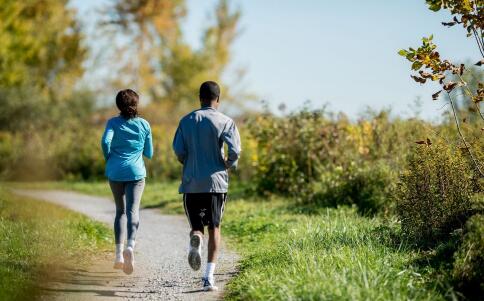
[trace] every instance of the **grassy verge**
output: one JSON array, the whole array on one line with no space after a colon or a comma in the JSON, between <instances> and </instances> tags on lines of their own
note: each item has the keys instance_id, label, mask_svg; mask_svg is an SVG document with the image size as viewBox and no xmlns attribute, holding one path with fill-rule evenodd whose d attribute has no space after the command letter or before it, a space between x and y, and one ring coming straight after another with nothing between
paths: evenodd
<instances>
[{"instance_id":1,"label":"grassy verge","mask_svg":"<svg viewBox=\"0 0 484 301\"><path fill-rule=\"evenodd\" d=\"M39 294L39 286L55 274L60 268L76 264L84 264L79 262L80 258L88 258L97 251L106 249L110 242L111 232L102 224L94 222L83 216L51 204L28 199L24 197L16 197L0 187L0 300L34 300Z\"/></svg>"},{"instance_id":2,"label":"grassy verge","mask_svg":"<svg viewBox=\"0 0 484 301\"><path fill-rule=\"evenodd\" d=\"M441 300L451 297L453 293L448 283L443 282L434 275L439 271L418 264L421 254L401 244L395 244L398 225L390 226L377 218L371 219L359 216L354 208L321 208L319 214L310 215L298 213L288 207L282 199L268 201L249 201L237 200L228 205L223 229L241 253L240 274L228 285L227 300Z\"/></svg>"},{"instance_id":3,"label":"grassy verge","mask_svg":"<svg viewBox=\"0 0 484 301\"><path fill-rule=\"evenodd\" d=\"M239 275L230 282L226 294L227 299L232 300L439 300L452 298L454 293L444 277L438 277L439 270L421 262L426 255L398 243L398 225L378 218L368 218L360 216L354 208L312 208L308 210L291 207L289 199L275 198L268 200L257 198L245 199L242 186L233 186L224 218L223 232L229 238L229 242L242 256ZM177 190L177 183L148 183L143 197L142 206L147 207L159 208L165 213L182 213L183 209ZM107 196L111 195L107 183L44 183L42 184L30 184L30 188L46 188L67 189L87 193Z\"/></svg>"}]
</instances>

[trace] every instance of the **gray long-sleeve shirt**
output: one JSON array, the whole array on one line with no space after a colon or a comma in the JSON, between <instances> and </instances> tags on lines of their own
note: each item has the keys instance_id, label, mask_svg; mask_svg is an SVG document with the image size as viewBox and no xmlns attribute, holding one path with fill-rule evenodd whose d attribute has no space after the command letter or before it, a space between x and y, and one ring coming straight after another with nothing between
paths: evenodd
<instances>
[{"instance_id":1,"label":"gray long-sleeve shirt","mask_svg":"<svg viewBox=\"0 0 484 301\"><path fill-rule=\"evenodd\" d=\"M173 141L173 148L178 159L183 165L183 173L182 182L179 189L179 193L226 193L228 189L228 174L227 169L234 167L235 169L241 150L241 145L240 136L234 121L230 118L211 107L206 107L194 111L182 118L180 122ZM223 146L224 142L228 148L228 152L226 161Z\"/></svg>"}]
</instances>

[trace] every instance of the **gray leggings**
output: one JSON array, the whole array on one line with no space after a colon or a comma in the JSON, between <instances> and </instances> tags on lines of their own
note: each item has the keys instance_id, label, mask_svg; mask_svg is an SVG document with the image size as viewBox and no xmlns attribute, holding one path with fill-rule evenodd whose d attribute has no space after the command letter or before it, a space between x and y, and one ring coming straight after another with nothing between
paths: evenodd
<instances>
[{"instance_id":1,"label":"gray leggings","mask_svg":"<svg viewBox=\"0 0 484 301\"><path fill-rule=\"evenodd\" d=\"M109 181L110 186L113 194L116 207L116 214L114 224L115 242L118 244L122 243L125 231L126 225L123 217L125 217L127 221L127 236L128 240L135 240L137 231L139 224L139 209L141 198L145 184L145 179L140 179L142 180L121 182L117 181Z\"/></svg>"}]
</instances>

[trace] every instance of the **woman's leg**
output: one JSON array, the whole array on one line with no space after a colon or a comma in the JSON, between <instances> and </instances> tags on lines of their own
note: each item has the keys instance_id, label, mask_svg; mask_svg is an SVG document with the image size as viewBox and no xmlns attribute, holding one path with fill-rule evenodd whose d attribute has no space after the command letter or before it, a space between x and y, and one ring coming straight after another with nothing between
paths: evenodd
<instances>
[{"instance_id":1,"label":"woman's leg","mask_svg":"<svg viewBox=\"0 0 484 301\"><path fill-rule=\"evenodd\" d=\"M136 181L128 182L125 188L126 198L126 212L127 218L128 246L134 248L134 244L136 237L136 233L139 226L139 208L141 199L145 184L145 180L143 179Z\"/></svg>"},{"instance_id":2,"label":"woman's leg","mask_svg":"<svg viewBox=\"0 0 484 301\"><path fill-rule=\"evenodd\" d=\"M124 239L123 239L125 231L125 223L122 218L126 216L126 201L125 188L126 184L125 182L109 181L110 186L112 191L115 203L116 208L116 212L114 224L115 241L116 245L123 244Z\"/></svg>"}]
</instances>

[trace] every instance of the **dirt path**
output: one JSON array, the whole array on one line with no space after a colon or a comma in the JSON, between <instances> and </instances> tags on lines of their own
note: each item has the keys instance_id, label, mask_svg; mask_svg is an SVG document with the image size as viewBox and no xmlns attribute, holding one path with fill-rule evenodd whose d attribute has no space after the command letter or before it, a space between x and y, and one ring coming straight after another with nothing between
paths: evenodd
<instances>
[{"instance_id":1,"label":"dirt path","mask_svg":"<svg viewBox=\"0 0 484 301\"><path fill-rule=\"evenodd\" d=\"M94 263L87 269L67 270L64 275L44 288L47 293L45 300L141 300L216 300L222 297L224 284L235 274L236 254L223 247L221 251L220 258L215 275L220 291L208 293L201 291L201 278L205 265L197 272L191 270L186 259L186 253L188 245L188 224L183 216L160 215L156 209L141 209L140 214L140 225L135 253L135 272L129 276L112 268L114 254L105 255L99 261ZM52 190L14 190L17 194L58 204L70 209L84 214L96 220L112 225L114 218L114 204L108 198L94 197L72 192Z\"/></svg>"}]
</instances>

